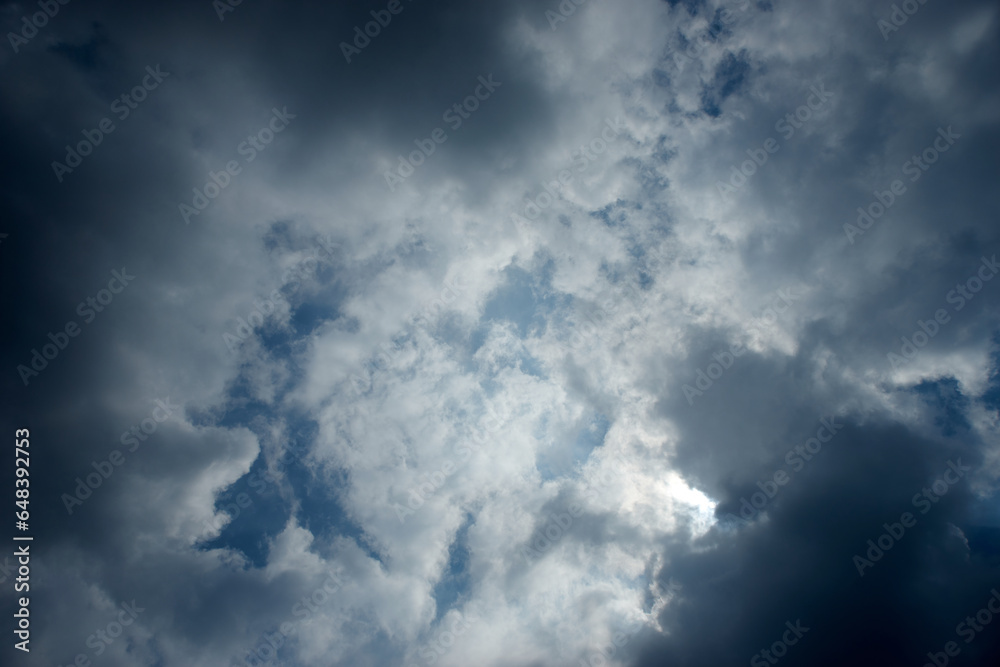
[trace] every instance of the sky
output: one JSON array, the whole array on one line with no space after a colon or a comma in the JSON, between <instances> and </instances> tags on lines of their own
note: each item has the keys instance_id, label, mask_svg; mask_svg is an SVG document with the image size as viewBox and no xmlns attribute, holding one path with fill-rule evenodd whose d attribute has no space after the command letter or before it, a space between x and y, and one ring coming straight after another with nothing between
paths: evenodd
<instances>
[{"instance_id":1,"label":"sky","mask_svg":"<svg viewBox=\"0 0 1000 667\"><path fill-rule=\"evenodd\" d=\"M984 0L562 0L313 2L264 0L178 0L171 3L41 0L0 4L0 296L4 318L0 422L16 446L3 460L2 495L15 503L0 548L1 665L385 667L715 667L733 665L994 665L1000 653L1000 194L1000 5Z\"/></svg>"}]
</instances>

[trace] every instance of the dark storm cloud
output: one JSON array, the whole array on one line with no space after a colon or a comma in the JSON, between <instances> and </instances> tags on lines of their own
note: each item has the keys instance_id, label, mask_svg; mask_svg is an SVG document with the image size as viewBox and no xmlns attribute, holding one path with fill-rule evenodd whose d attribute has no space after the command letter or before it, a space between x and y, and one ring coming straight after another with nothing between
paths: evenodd
<instances>
[{"instance_id":1,"label":"dark storm cloud","mask_svg":"<svg viewBox=\"0 0 1000 667\"><path fill-rule=\"evenodd\" d=\"M689 544L682 536L665 547L661 584L673 577L683 585L683 598L661 617L671 636L647 644L635 665L676 665L761 664L921 664L952 640L960 646L963 664L988 664L1000 647L989 628L968 645L955 626L985 606L998 579L995 541L966 537L980 531L981 513L996 502L994 492L972 483L992 448L968 425L982 410L995 414L985 395L996 391L995 374L981 395L965 395L947 375L915 387L884 385L884 396L862 395L835 380L834 367L886 373L892 353L940 308L950 317L916 356L944 354L992 339L998 322L991 312L1000 296L986 281L971 301L956 292L998 248L991 181L997 140L995 124L963 119L963 102L922 109L904 91L921 83L904 73L922 44L941 43L934 22L954 27L975 5L928 5L883 49L881 36L860 30L848 38L852 52L797 74L799 82L821 79L835 95L830 112L807 123L798 136L782 142L773 124L805 94L787 90L778 104L755 105L746 121L747 149L758 148L768 135L780 139L781 149L749 179L744 199L772 203L787 198L796 227L755 237L740 253L748 270L764 285L775 275L797 276L810 293L787 317L801 323L792 356L773 351L726 358L732 338L711 336L694 344L681 375L692 380L721 354L731 366L691 405L676 386L659 406L683 432L675 460L679 470L720 502L715 513L722 520L748 506L749 525L720 526ZM996 88L996 72L985 65L996 44L982 42L957 63L949 85L956 100L971 99ZM843 227L895 180L900 178L909 189L881 220L852 244L843 243ZM900 169L952 124L970 129L934 164L912 181ZM861 555L909 510L917 523L861 577L852 556ZM960 460L973 469L936 504L913 499ZM845 427L808 462L796 454L825 418L837 414ZM787 638L785 623L800 621L811 630L769 662L758 653ZM770 490L776 493L760 511L741 503ZM887 66L888 76L867 82L860 70ZM919 422L901 423L902 406L921 413ZM778 318L777 331L788 326L788 319ZM864 167L884 162L885 172ZM787 487L773 482L780 470Z\"/></svg>"},{"instance_id":2,"label":"dark storm cloud","mask_svg":"<svg viewBox=\"0 0 1000 667\"><path fill-rule=\"evenodd\" d=\"M149 480L202 472L217 458L227 459L225 436L206 440L169 422L159 427L70 517L60 499L121 444L122 434L141 421L166 393L134 394L147 388L144 364L132 354L142 345L167 363L180 352L169 341L177 327L200 327L198 320L228 289L254 282L242 261L225 267L204 251L221 232L211 230L211 209L186 227L176 207L230 159L247 134L265 126L272 106L299 115L259 160L264 173L290 181L300 180L331 153L344 155L343 172L324 174L328 179L382 179L356 141L360 135L375 139L367 147L394 156L441 122L441 112L472 92L480 75L494 74L504 87L465 130L438 153L434 170L477 161L483 149L525 141L524 119L544 116L544 102L533 89L530 70L504 52L498 27L508 22L517 5L470 7L462 3L406 3L406 10L348 66L337 44L351 39L352 28L370 19L369 7L302 3L242 3L220 23L210 2L185 2L154 9L111 3L71 3L26 48L3 54L2 156L7 220L3 262L4 282L19 288L4 290L4 311L18 314L4 348L6 424L32 422L36 442L60 454L36 458L35 504L42 563L50 546L64 545L87 555L80 564L102 564L88 575L112 588L111 597L143 597L149 607L144 619L185 618L181 631L196 647L228 632L219 625L239 622L213 609L245 596L248 615L291 605L230 589L235 579L225 575L198 594L198 603L172 598L169 581L188 578L187 567L171 555L141 568L158 576L119 577L136 535L128 501L137 475ZM69 322L76 322L83 331L25 387L14 367L31 364L32 349L40 349ZM111 271L124 268L137 278L88 324L75 308L105 287ZM103 117L116 125L59 183L50 163L66 161L66 147L93 135ZM76 641L64 614L38 618L39 633L72 637L62 652L50 644L52 660L69 660ZM147 66L163 68L165 80L134 108L113 101L142 83ZM213 368L224 350L215 337L196 352ZM255 253L254 240L240 234L229 241ZM169 398L183 406L195 397L174 392ZM55 591L37 596L39 607L53 603Z\"/></svg>"},{"instance_id":3,"label":"dark storm cloud","mask_svg":"<svg viewBox=\"0 0 1000 667\"><path fill-rule=\"evenodd\" d=\"M660 578L675 577L684 587L683 600L666 615L672 637L635 664L681 664L700 665L742 663L780 639L785 621L801 620L811 631L789 652L789 664L840 664L844 661L881 661L883 665L917 663L927 650L936 650L952 637L954 625L984 604L996 582L995 551L969 549L959 529L969 525L971 508L976 504L967 478L949 490L935 506L924 500L918 507L911 499L948 471L948 460L978 468L978 444L924 440L902 427L876 419L863 424L847 422L844 430L766 506L766 516L741 529L717 529L688 548L678 545ZM877 540L887 532L883 524L899 524L903 512L910 512L916 522L861 577L852 557L871 551L867 540ZM728 481L718 512L740 513L738 497L749 497L760 489L754 483ZM742 415L740 433L732 433L733 448L743 450L756 445L758 425L749 415ZM997 650L996 636L987 635L962 651L983 659ZM773 470L789 467L776 458L751 469L750 479L768 481ZM777 445L779 452L806 439L807 430ZM726 460L729 453L716 450L712 458Z\"/></svg>"}]
</instances>

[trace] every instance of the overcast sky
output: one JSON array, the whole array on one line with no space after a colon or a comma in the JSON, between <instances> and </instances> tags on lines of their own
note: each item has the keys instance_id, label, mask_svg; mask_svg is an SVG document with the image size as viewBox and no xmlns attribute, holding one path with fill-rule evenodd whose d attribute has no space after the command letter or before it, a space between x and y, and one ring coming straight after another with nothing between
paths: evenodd
<instances>
[{"instance_id":1,"label":"overcast sky","mask_svg":"<svg viewBox=\"0 0 1000 667\"><path fill-rule=\"evenodd\" d=\"M993 665L1000 652L1000 235L1000 38L1000 4L986 0L565 0L309 2L180 0L160 4L45 0L0 4L0 276L4 331L0 419L6 432L30 431L30 529L3 533L30 537L30 592L15 592L17 541L0 551L2 665L399 667ZM17 649L13 614L30 594L30 653ZM14 451L3 457L3 498L15 501Z\"/></svg>"}]
</instances>

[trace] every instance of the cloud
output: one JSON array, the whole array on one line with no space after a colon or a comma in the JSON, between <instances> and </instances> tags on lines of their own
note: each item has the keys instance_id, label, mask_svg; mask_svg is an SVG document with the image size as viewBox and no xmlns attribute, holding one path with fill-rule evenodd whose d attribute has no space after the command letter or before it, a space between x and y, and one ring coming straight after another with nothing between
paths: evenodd
<instances>
[{"instance_id":1,"label":"cloud","mask_svg":"<svg viewBox=\"0 0 1000 667\"><path fill-rule=\"evenodd\" d=\"M243 3L223 15L209 2L157 7L68 4L28 43L0 55L4 183L3 304L13 323L6 346L5 425L32 430L34 661L69 665L79 653L104 664L229 665L283 661L306 665L716 665L781 654L790 664L915 663L955 639L955 626L987 601L997 575L997 290L988 282L959 308L951 298L996 253L996 16L986 2L926 3L885 40L878 24L893 10L864 3L628 2L409 3L347 60L341 47L388 5L315 7L312 3ZM138 276L26 385L19 372L123 266ZM67 174L52 170L148 74L147 65L171 73ZM62 499L138 434L146 436L70 515ZM917 522L861 577L853 560L908 510ZM958 458L972 469L924 514L912 501ZM785 457L832 417L844 427L799 471ZM87 640L133 601L145 610L99 655ZM746 522L725 522L782 470L795 474ZM889 360L942 307L950 317L902 364ZM925 169L912 167L947 127L960 136ZM985 631L961 651L985 663L999 648ZM861 235L844 235L874 201L885 210ZM385 175L416 152L420 163L389 188ZM159 399L181 407L144 432ZM25 10L12 7L0 21L15 31ZM475 94L483 80L500 82L485 100Z\"/></svg>"}]
</instances>

